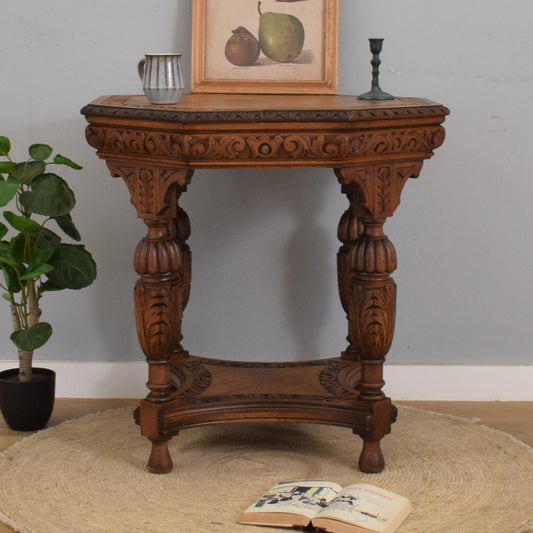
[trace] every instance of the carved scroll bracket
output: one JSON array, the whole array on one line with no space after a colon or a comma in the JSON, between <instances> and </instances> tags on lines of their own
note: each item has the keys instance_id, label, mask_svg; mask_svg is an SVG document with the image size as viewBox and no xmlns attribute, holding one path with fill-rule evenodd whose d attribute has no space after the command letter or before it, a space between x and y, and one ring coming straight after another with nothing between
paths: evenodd
<instances>
[{"instance_id":1,"label":"carved scroll bracket","mask_svg":"<svg viewBox=\"0 0 533 533\"><path fill-rule=\"evenodd\" d=\"M112 159L107 161L107 165L113 177L121 177L127 185L130 192L131 202L137 210L139 218L147 219L168 218L174 217L178 211L177 201L180 194L185 191L192 177L193 171L187 168L176 168L144 163L133 163L129 161L120 161Z\"/></svg>"},{"instance_id":2,"label":"carved scroll bracket","mask_svg":"<svg viewBox=\"0 0 533 533\"><path fill-rule=\"evenodd\" d=\"M358 217L369 216L373 218L384 218L392 216L399 204L402 190L408 178L415 178L419 176L422 166L422 161L381 163L334 169L336 174L342 186L344 193L352 195L353 199L351 205Z\"/></svg>"}]
</instances>

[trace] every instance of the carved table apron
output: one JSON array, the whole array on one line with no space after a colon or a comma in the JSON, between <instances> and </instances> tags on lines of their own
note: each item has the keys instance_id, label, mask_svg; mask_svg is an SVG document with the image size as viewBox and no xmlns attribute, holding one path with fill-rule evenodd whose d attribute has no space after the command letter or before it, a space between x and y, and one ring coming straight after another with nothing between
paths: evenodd
<instances>
[{"instance_id":1,"label":"carved table apron","mask_svg":"<svg viewBox=\"0 0 533 533\"><path fill-rule=\"evenodd\" d=\"M385 467L379 440L389 433L397 412L383 392L383 362L392 342L395 316L396 286L390 274L396 269L396 250L383 231L384 221L394 213L406 180L418 177L422 164L444 140L443 122L449 110L426 99L400 98L390 101L360 101L354 96L280 96L185 94L176 105L149 105L144 96L108 96L97 99L82 110L89 123L86 132L87 140L107 162L111 175L123 178L129 188L132 203L148 229L135 251L134 266L140 277L134 291L136 324L140 343L149 364L148 394L136 414L142 433L153 443L148 468L153 473L165 473L173 469L167 441L182 429L208 424L298 421L346 426L364 439L358 467L365 472L379 472ZM241 363L190 355L182 346L181 321L189 296L191 277L191 253L186 242L191 232L188 216L178 204L196 168L275 168L332 167L350 204L339 220L338 237L342 244L337 257L339 294L348 322L348 347L337 357L303 362Z\"/></svg>"}]
</instances>

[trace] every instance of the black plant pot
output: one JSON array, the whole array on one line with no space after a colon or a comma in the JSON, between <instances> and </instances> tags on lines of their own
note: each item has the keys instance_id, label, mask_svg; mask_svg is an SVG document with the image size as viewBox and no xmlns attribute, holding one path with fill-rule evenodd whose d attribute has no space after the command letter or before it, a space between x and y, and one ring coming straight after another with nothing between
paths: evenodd
<instances>
[{"instance_id":1,"label":"black plant pot","mask_svg":"<svg viewBox=\"0 0 533 533\"><path fill-rule=\"evenodd\" d=\"M18 376L18 368L0 371L0 409L3 417L10 428L17 431L35 431L45 427L52 413L55 395L55 372L49 369L41 368L32 368L32 380L28 382L20 382Z\"/></svg>"}]
</instances>

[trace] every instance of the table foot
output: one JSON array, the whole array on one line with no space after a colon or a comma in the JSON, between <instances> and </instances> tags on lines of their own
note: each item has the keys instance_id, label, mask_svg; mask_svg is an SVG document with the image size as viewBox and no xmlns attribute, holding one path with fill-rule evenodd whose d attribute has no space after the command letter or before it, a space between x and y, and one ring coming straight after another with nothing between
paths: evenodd
<instances>
[{"instance_id":1,"label":"table foot","mask_svg":"<svg viewBox=\"0 0 533 533\"><path fill-rule=\"evenodd\" d=\"M173 464L168 447L169 438L165 438L163 439L151 439L152 445L151 454L147 466L148 471L155 474L163 474L170 473L173 468Z\"/></svg>"},{"instance_id":2,"label":"table foot","mask_svg":"<svg viewBox=\"0 0 533 533\"><path fill-rule=\"evenodd\" d=\"M369 473L379 473L384 469L385 463L380 444L380 440L369 440L363 439L363 448L359 460L359 468L362 472Z\"/></svg>"}]
</instances>

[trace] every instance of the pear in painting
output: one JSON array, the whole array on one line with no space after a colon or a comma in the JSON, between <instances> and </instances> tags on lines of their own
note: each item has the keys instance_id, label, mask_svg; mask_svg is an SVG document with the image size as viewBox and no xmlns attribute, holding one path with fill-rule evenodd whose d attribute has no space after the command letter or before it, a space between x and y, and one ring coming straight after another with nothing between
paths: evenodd
<instances>
[{"instance_id":1,"label":"pear in painting","mask_svg":"<svg viewBox=\"0 0 533 533\"><path fill-rule=\"evenodd\" d=\"M302 50L305 37L305 33L303 25L298 18L290 14L271 12L266 12L261 14L259 28L259 43L262 51L268 58L281 63L291 62L298 58Z\"/></svg>"}]
</instances>

